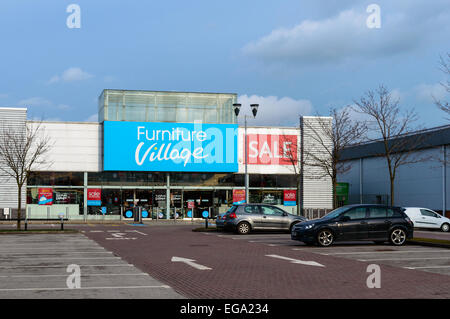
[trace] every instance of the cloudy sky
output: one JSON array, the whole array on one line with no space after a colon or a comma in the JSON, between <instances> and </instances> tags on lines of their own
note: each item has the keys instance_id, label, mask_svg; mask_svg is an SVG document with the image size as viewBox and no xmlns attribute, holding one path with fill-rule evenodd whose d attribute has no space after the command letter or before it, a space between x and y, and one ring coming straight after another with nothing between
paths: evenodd
<instances>
[{"instance_id":1,"label":"cloudy sky","mask_svg":"<svg viewBox=\"0 0 450 319\"><path fill-rule=\"evenodd\" d=\"M439 67L439 56L450 52L450 2L446 0L421 1L417 0L360 1L348 0L269 1L263 0L218 1L212 0L154 0L150 1L134 0L1 0L0 5L0 106L29 107L29 118L43 118L49 120L84 121L96 119L98 97L104 88L151 90L163 90L237 93L245 109L249 103L260 103L260 112L252 125L297 125L299 115L327 114L330 107L345 107L368 91L384 83L400 100L403 108L414 108L420 116L419 126L430 127L446 124L445 115L434 106L433 97L450 99L440 84L445 78ZM81 28L67 28L68 9L69 4L77 4L81 9ZM367 21L371 13L366 10L370 4L377 4L381 10L381 28L367 28Z\"/></svg>"}]
</instances>

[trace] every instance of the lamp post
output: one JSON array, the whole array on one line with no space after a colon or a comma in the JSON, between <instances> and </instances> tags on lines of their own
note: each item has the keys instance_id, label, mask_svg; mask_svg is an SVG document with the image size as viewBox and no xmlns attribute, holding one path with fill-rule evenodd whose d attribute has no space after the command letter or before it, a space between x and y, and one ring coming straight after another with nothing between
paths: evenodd
<instances>
[{"instance_id":1,"label":"lamp post","mask_svg":"<svg viewBox=\"0 0 450 319\"><path fill-rule=\"evenodd\" d=\"M244 124L245 122L244 131L244 139L245 141L244 146L244 150L245 172L245 201L247 205L249 202L249 177L247 167L248 158L247 151L248 153L247 140L247 116L249 115L244 115ZM255 118L258 110L259 104L250 104L250 105L254 119ZM234 110L236 117L239 115L240 109L242 105L238 103L234 103L236 104L233 104Z\"/></svg>"}]
</instances>

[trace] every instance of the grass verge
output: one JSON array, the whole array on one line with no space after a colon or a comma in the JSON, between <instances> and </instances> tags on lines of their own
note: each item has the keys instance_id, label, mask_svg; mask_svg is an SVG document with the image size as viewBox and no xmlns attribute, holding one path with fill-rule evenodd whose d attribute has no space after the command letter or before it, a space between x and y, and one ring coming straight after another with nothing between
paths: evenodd
<instances>
[{"instance_id":1,"label":"grass verge","mask_svg":"<svg viewBox=\"0 0 450 319\"><path fill-rule=\"evenodd\" d=\"M202 227L198 227L200 228L195 228L191 230L194 232L217 232L217 228L215 227L207 227L209 228Z\"/></svg>"},{"instance_id":2,"label":"grass verge","mask_svg":"<svg viewBox=\"0 0 450 319\"><path fill-rule=\"evenodd\" d=\"M417 245L428 246L438 247L445 248L450 248L450 241L448 240L437 239L427 238L414 238L410 240L408 240L408 243Z\"/></svg>"}]
</instances>

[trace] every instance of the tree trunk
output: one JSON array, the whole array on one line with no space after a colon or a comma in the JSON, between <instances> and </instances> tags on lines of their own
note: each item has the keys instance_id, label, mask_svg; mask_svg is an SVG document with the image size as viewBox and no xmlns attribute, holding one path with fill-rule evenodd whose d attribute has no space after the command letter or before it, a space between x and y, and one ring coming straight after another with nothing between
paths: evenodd
<instances>
[{"instance_id":1,"label":"tree trunk","mask_svg":"<svg viewBox=\"0 0 450 319\"><path fill-rule=\"evenodd\" d=\"M393 206L394 206L394 178L390 178L390 205Z\"/></svg>"},{"instance_id":2,"label":"tree trunk","mask_svg":"<svg viewBox=\"0 0 450 319\"><path fill-rule=\"evenodd\" d=\"M17 230L20 230L21 228L21 199L22 195L21 192L22 186L19 186L18 189L18 205L17 222Z\"/></svg>"},{"instance_id":3,"label":"tree trunk","mask_svg":"<svg viewBox=\"0 0 450 319\"><path fill-rule=\"evenodd\" d=\"M336 177L333 177L332 180L332 190L333 206L333 210L337 208L337 198L336 193L337 181Z\"/></svg>"}]
</instances>

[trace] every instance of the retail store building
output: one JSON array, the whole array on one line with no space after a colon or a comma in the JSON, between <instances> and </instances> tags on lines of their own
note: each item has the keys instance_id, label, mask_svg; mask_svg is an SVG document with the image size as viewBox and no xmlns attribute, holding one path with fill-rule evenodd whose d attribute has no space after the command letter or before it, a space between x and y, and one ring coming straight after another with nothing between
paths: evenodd
<instances>
[{"instance_id":1,"label":"retail store building","mask_svg":"<svg viewBox=\"0 0 450 319\"><path fill-rule=\"evenodd\" d=\"M24 191L24 203L28 218L54 218L63 212L69 220L114 219L132 218L133 207L141 207L145 218L198 218L204 210L209 211L211 217L227 210L232 203L241 201L243 196L245 163L244 154L244 127L238 126L232 105L237 102L237 94L108 90L104 90L99 98L98 113L98 122L55 122L45 121L41 123L41 133L49 137L52 142L51 151L45 156L46 164L34 168ZM301 148L299 128L295 127L247 127L249 191L250 202L274 204L292 213L296 213L297 179L293 165L298 165ZM304 179L303 206L307 209L330 209L332 205L331 180L322 176ZM38 123L26 119L28 110L15 108L0 108L0 122L22 129ZM15 182L0 175L0 208L17 208L17 192Z\"/></svg>"},{"instance_id":2,"label":"retail store building","mask_svg":"<svg viewBox=\"0 0 450 319\"><path fill-rule=\"evenodd\" d=\"M415 132L399 138L400 141L404 140L403 145L415 145L401 151L409 152L408 160L412 163L399 166L396 175L394 186L394 205L406 207L419 207L428 208L450 217L450 186L449 169L450 125L446 125ZM390 182L387 164L384 154L383 142L379 141L373 141L352 146L345 149L341 158L351 169L337 177L339 181L348 185L348 204L367 203L390 204ZM415 141L415 143L408 143L408 139Z\"/></svg>"}]
</instances>

